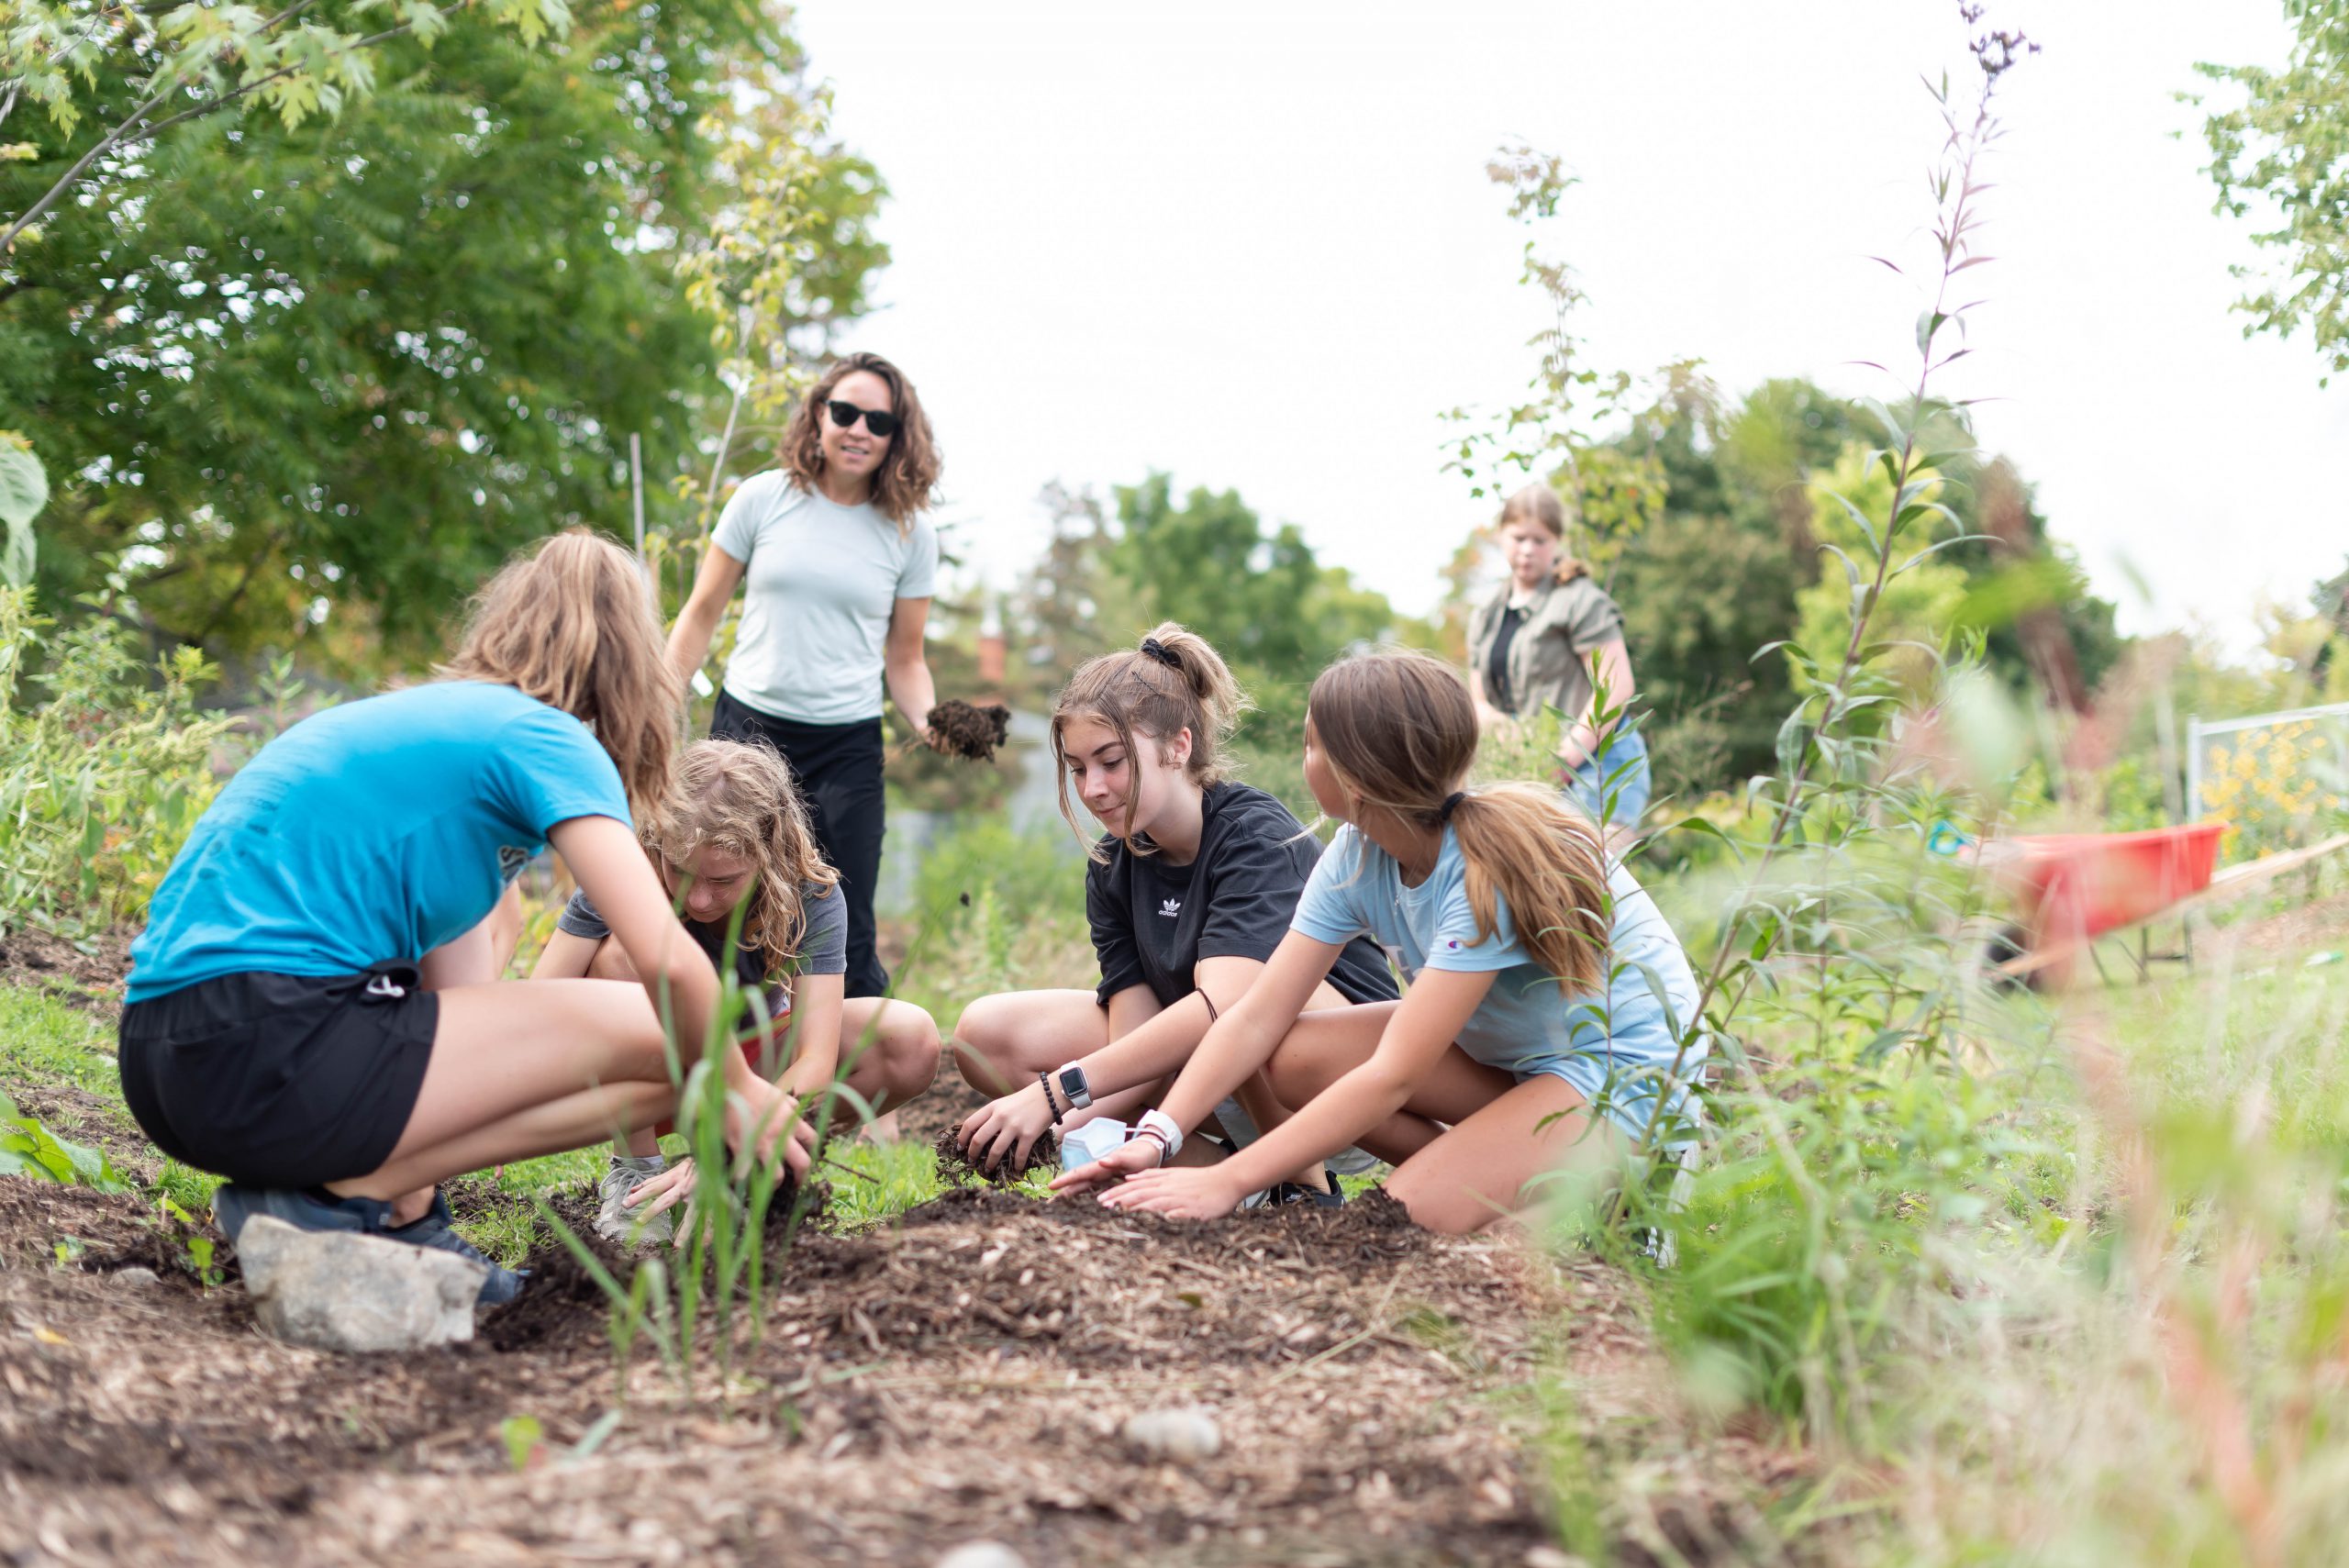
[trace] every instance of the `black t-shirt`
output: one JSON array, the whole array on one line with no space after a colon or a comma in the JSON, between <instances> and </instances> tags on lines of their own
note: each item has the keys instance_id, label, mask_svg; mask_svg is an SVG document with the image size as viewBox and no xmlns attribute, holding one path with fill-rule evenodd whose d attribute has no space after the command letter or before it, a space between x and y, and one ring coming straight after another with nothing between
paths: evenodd
<instances>
[{"instance_id":1,"label":"black t-shirt","mask_svg":"<svg viewBox=\"0 0 2349 1568\"><path fill-rule=\"evenodd\" d=\"M1147 984L1163 1006L1172 1006L1196 989L1195 965L1202 958L1230 956L1266 962L1287 931L1303 887L1322 849L1277 798L1245 784L1224 783L1204 792L1201 843L1191 863L1174 867L1157 855L1137 855L1113 836L1101 840L1110 858L1087 869L1087 911L1102 975L1097 995L1105 1006L1112 995L1137 984ZM1398 993L1383 954L1365 937L1346 946L1327 977L1334 989L1353 1003L1397 999Z\"/></svg>"},{"instance_id":2,"label":"black t-shirt","mask_svg":"<svg viewBox=\"0 0 2349 1568\"><path fill-rule=\"evenodd\" d=\"M1508 655L1515 637L1525 617L1525 609L1513 606L1505 608L1499 617L1486 671L1487 701L1495 707L1504 712L1514 711L1514 703L1508 671Z\"/></svg>"}]
</instances>

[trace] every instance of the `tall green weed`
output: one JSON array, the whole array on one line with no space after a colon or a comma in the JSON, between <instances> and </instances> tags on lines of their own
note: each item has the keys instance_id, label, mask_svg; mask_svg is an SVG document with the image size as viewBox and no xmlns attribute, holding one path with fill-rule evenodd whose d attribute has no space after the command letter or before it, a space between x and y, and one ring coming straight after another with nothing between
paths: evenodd
<instances>
[{"instance_id":1,"label":"tall green weed","mask_svg":"<svg viewBox=\"0 0 2349 1568\"><path fill-rule=\"evenodd\" d=\"M141 910L217 789L210 759L232 721L198 706L197 695L217 673L196 649L183 646L150 665L138 651L138 634L100 600L83 605L83 613L61 630L36 612L29 588L0 586L0 929L29 923L71 935L117 924ZM46 687L47 701L28 703L28 684Z\"/></svg>"}]
</instances>

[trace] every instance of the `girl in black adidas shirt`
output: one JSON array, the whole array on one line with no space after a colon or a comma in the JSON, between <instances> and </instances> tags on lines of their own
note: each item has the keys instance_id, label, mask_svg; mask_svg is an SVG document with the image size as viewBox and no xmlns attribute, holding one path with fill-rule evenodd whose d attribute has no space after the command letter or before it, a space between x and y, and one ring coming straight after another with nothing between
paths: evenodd
<instances>
[{"instance_id":1,"label":"girl in black adidas shirt","mask_svg":"<svg viewBox=\"0 0 2349 1568\"><path fill-rule=\"evenodd\" d=\"M1044 1129L1105 1114L1130 1121L1185 1062L1215 1018L1245 993L1285 934L1320 846L1275 796L1225 778L1221 752L1245 699L1221 659L1204 639L1169 622L1133 649L1103 656L1082 666L1059 696L1051 723L1055 757L1064 769L1061 808L1074 827L1068 786L1107 831L1091 851L1085 896L1101 979L1096 990L1048 990L990 995L968 1005L953 1030L954 1059L968 1083L999 1097L962 1124L963 1148L984 1168L1006 1157L1020 1163ZM1309 1005L1316 1009L1397 998L1397 991L1382 954L1364 939L1348 947ZM1259 1129L1286 1118L1260 1075L1234 1096Z\"/></svg>"}]
</instances>

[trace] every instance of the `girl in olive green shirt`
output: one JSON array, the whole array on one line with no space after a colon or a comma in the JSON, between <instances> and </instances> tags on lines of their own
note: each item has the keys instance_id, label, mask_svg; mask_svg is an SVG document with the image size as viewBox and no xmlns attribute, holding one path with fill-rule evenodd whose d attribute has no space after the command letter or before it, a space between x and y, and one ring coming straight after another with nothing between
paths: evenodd
<instances>
[{"instance_id":1,"label":"girl in olive green shirt","mask_svg":"<svg viewBox=\"0 0 2349 1568\"><path fill-rule=\"evenodd\" d=\"M1481 719L1489 727L1557 709L1564 725L1559 748L1560 783L1569 795L1609 826L1611 836L1635 831L1652 794L1652 775L1645 744L1627 722L1635 687L1619 608L1581 563L1564 553L1565 510L1557 494L1538 483L1515 493L1505 505L1498 526L1510 578L1472 617L1469 637L1471 683Z\"/></svg>"}]
</instances>

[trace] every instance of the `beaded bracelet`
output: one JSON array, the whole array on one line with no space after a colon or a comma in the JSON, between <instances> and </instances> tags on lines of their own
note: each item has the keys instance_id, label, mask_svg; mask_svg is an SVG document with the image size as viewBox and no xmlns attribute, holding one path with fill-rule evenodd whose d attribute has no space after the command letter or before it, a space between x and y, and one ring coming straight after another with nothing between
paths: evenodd
<instances>
[{"instance_id":1,"label":"beaded bracelet","mask_svg":"<svg viewBox=\"0 0 2349 1568\"><path fill-rule=\"evenodd\" d=\"M1054 1097L1048 1071L1040 1071L1038 1075L1039 1083L1044 1093L1052 1125L1059 1126L1063 1119L1063 1114Z\"/></svg>"}]
</instances>

